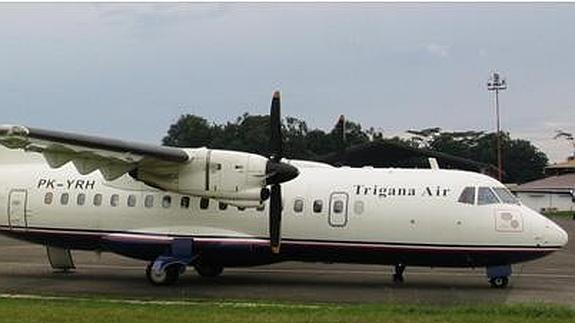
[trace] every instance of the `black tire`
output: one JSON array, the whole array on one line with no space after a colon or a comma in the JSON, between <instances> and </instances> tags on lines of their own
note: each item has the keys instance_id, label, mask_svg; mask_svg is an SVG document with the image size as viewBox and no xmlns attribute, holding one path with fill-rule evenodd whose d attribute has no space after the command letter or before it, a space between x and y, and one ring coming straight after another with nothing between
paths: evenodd
<instances>
[{"instance_id":1,"label":"black tire","mask_svg":"<svg viewBox=\"0 0 575 323\"><path fill-rule=\"evenodd\" d=\"M194 266L194 267L197 273L202 277L208 278L212 278L217 277L221 275L224 269L223 266L211 264L199 263L195 265Z\"/></svg>"},{"instance_id":2,"label":"black tire","mask_svg":"<svg viewBox=\"0 0 575 323\"><path fill-rule=\"evenodd\" d=\"M505 288L508 286L509 281L508 277L494 277L489 280L489 281L492 288L504 289Z\"/></svg>"},{"instance_id":3,"label":"black tire","mask_svg":"<svg viewBox=\"0 0 575 323\"><path fill-rule=\"evenodd\" d=\"M154 285L159 286L166 286L174 284L179 278L181 271L181 265L176 264L166 267L163 273L159 274L154 273L152 269L153 263L150 263L146 269L146 276L149 282Z\"/></svg>"}]
</instances>

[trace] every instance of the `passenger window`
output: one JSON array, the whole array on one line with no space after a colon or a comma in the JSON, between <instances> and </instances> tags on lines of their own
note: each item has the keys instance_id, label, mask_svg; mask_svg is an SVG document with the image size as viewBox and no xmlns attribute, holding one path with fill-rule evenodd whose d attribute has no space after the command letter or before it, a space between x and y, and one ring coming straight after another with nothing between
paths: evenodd
<instances>
[{"instance_id":1,"label":"passenger window","mask_svg":"<svg viewBox=\"0 0 575 323\"><path fill-rule=\"evenodd\" d=\"M499 202L493 191L488 187L480 187L478 191L478 205L482 205L493 204L499 203Z\"/></svg>"},{"instance_id":2,"label":"passenger window","mask_svg":"<svg viewBox=\"0 0 575 323\"><path fill-rule=\"evenodd\" d=\"M320 213L322 212L323 202L322 200L315 200L313 203L313 212L316 213Z\"/></svg>"},{"instance_id":3,"label":"passenger window","mask_svg":"<svg viewBox=\"0 0 575 323\"><path fill-rule=\"evenodd\" d=\"M493 189L501 201L506 204L520 204L516 197L508 190L506 188L502 187L493 187Z\"/></svg>"},{"instance_id":4,"label":"passenger window","mask_svg":"<svg viewBox=\"0 0 575 323\"><path fill-rule=\"evenodd\" d=\"M94 206L100 206L102 203L102 194L98 194L100 193L94 195L93 202Z\"/></svg>"},{"instance_id":5,"label":"passenger window","mask_svg":"<svg viewBox=\"0 0 575 323\"><path fill-rule=\"evenodd\" d=\"M297 199L294 201L294 205L293 209L295 213L301 213L303 210L304 205L304 201L301 199Z\"/></svg>"},{"instance_id":6,"label":"passenger window","mask_svg":"<svg viewBox=\"0 0 575 323\"><path fill-rule=\"evenodd\" d=\"M113 207L117 207L119 204L119 195L117 194L113 194L112 196L111 194L110 201L110 205Z\"/></svg>"},{"instance_id":7,"label":"passenger window","mask_svg":"<svg viewBox=\"0 0 575 323\"><path fill-rule=\"evenodd\" d=\"M77 205L81 205L80 206L85 204L85 199L86 197L84 193L79 193L77 196Z\"/></svg>"},{"instance_id":8,"label":"passenger window","mask_svg":"<svg viewBox=\"0 0 575 323\"><path fill-rule=\"evenodd\" d=\"M51 192L47 192L44 197L44 203L48 205L52 203L53 199L53 193Z\"/></svg>"},{"instance_id":9,"label":"passenger window","mask_svg":"<svg viewBox=\"0 0 575 323\"><path fill-rule=\"evenodd\" d=\"M362 201L356 201L354 204L354 213L357 214L362 214L364 211L364 202Z\"/></svg>"},{"instance_id":10,"label":"passenger window","mask_svg":"<svg viewBox=\"0 0 575 323\"><path fill-rule=\"evenodd\" d=\"M144 202L144 206L147 208L152 208L154 204L154 196L152 195L147 195L145 198Z\"/></svg>"},{"instance_id":11,"label":"passenger window","mask_svg":"<svg viewBox=\"0 0 575 323\"><path fill-rule=\"evenodd\" d=\"M136 205L136 196L132 194L128 195L127 203L128 207L135 207Z\"/></svg>"},{"instance_id":12,"label":"passenger window","mask_svg":"<svg viewBox=\"0 0 575 323\"><path fill-rule=\"evenodd\" d=\"M462 192L458 200L458 202L466 204L475 204L475 187L466 187Z\"/></svg>"},{"instance_id":13,"label":"passenger window","mask_svg":"<svg viewBox=\"0 0 575 323\"><path fill-rule=\"evenodd\" d=\"M162 207L165 208L169 208L171 205L171 196L169 196L167 195L163 197L162 202Z\"/></svg>"},{"instance_id":14,"label":"passenger window","mask_svg":"<svg viewBox=\"0 0 575 323\"><path fill-rule=\"evenodd\" d=\"M219 210L223 210L222 211L227 209L228 208L228 204L223 202L219 202L218 205Z\"/></svg>"},{"instance_id":15,"label":"passenger window","mask_svg":"<svg viewBox=\"0 0 575 323\"><path fill-rule=\"evenodd\" d=\"M188 209L190 204L190 198L186 196L185 196L181 198L180 203L180 207L183 208Z\"/></svg>"},{"instance_id":16,"label":"passenger window","mask_svg":"<svg viewBox=\"0 0 575 323\"><path fill-rule=\"evenodd\" d=\"M334 201L333 206L333 212L336 213L342 213L343 211L343 205L344 207L343 201L337 200L338 201Z\"/></svg>"},{"instance_id":17,"label":"passenger window","mask_svg":"<svg viewBox=\"0 0 575 323\"><path fill-rule=\"evenodd\" d=\"M210 202L208 198L201 198L200 201L200 209L205 210L206 208L207 210L209 206L209 202Z\"/></svg>"},{"instance_id":18,"label":"passenger window","mask_svg":"<svg viewBox=\"0 0 575 323\"><path fill-rule=\"evenodd\" d=\"M63 193L61 194L60 203L63 205L67 205L69 200L69 194L67 193Z\"/></svg>"}]
</instances>

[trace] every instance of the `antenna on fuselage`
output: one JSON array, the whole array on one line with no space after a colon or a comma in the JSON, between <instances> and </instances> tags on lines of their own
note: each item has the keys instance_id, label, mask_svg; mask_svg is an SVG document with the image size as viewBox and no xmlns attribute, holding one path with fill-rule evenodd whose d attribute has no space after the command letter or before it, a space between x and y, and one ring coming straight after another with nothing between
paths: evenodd
<instances>
[{"instance_id":1,"label":"antenna on fuselage","mask_svg":"<svg viewBox=\"0 0 575 323\"><path fill-rule=\"evenodd\" d=\"M429 157L428 160L431 169L436 170L440 169L437 159L432 157Z\"/></svg>"}]
</instances>

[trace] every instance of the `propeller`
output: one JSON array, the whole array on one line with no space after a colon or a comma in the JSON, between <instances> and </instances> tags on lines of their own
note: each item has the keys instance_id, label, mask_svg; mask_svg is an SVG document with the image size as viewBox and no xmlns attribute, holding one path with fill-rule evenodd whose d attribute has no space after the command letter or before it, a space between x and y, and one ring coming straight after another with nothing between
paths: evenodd
<instances>
[{"instance_id":1,"label":"propeller","mask_svg":"<svg viewBox=\"0 0 575 323\"><path fill-rule=\"evenodd\" d=\"M270 246L273 253L279 253L281 238L282 195L281 192L281 183L286 182L298 176L299 172L297 168L289 164L281 162L283 155L283 140L281 130L280 91L275 91L272 100L270 114L270 147L271 155L266 165L266 185L271 185L270 193L269 222Z\"/></svg>"}]
</instances>

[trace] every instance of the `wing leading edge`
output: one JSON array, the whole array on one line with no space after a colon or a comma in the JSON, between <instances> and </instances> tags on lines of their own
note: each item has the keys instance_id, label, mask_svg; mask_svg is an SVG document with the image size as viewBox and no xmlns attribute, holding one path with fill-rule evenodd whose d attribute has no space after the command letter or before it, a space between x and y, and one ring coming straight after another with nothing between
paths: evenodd
<instances>
[{"instance_id":1,"label":"wing leading edge","mask_svg":"<svg viewBox=\"0 0 575 323\"><path fill-rule=\"evenodd\" d=\"M98 169L107 180L113 180L135 169L166 175L172 173L171 169L189 161L191 157L185 150L172 147L165 147L139 143L134 143L102 137L85 135L13 125L1 125L0 130L0 144L12 149L21 149L41 153L51 167L58 168L71 161L80 173L86 175Z\"/></svg>"}]
</instances>

